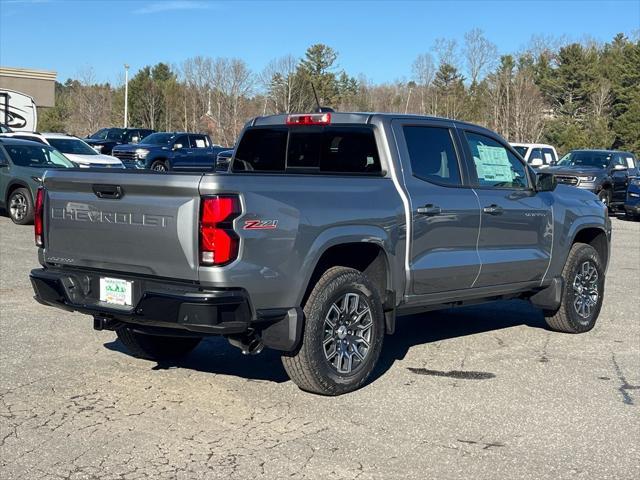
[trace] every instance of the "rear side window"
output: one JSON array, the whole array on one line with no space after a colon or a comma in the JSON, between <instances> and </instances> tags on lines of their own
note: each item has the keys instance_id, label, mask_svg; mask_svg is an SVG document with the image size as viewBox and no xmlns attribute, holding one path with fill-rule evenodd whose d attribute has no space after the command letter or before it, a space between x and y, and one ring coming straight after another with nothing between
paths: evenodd
<instances>
[{"instance_id":1,"label":"rear side window","mask_svg":"<svg viewBox=\"0 0 640 480\"><path fill-rule=\"evenodd\" d=\"M283 127L257 128L247 130L239 143L233 163L233 171L239 171L306 173L381 173L381 167L373 131L370 127L350 126L339 126L315 127Z\"/></svg>"},{"instance_id":2,"label":"rear side window","mask_svg":"<svg viewBox=\"0 0 640 480\"><path fill-rule=\"evenodd\" d=\"M448 185L461 185L461 179L458 161L451 133L448 128L415 126L405 126L403 129L411 163L413 175L421 179L434 183Z\"/></svg>"},{"instance_id":3,"label":"rear side window","mask_svg":"<svg viewBox=\"0 0 640 480\"><path fill-rule=\"evenodd\" d=\"M208 139L206 136L202 135L190 135L191 147L192 148L206 148L209 146L208 143Z\"/></svg>"},{"instance_id":4,"label":"rear side window","mask_svg":"<svg viewBox=\"0 0 640 480\"><path fill-rule=\"evenodd\" d=\"M550 165L554 164L557 160L553 150L548 148L543 148L542 151L544 156L544 160L545 164Z\"/></svg>"}]
</instances>

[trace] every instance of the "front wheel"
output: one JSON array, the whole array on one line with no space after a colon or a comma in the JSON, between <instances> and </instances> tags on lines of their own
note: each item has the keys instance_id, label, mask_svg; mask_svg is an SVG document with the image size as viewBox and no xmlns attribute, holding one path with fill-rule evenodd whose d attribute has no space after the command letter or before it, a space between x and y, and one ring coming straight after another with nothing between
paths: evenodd
<instances>
[{"instance_id":1,"label":"front wheel","mask_svg":"<svg viewBox=\"0 0 640 480\"><path fill-rule=\"evenodd\" d=\"M157 160L152 163L150 167L151 170L162 173L166 173L169 170L168 165L165 161Z\"/></svg>"},{"instance_id":2,"label":"front wheel","mask_svg":"<svg viewBox=\"0 0 640 480\"><path fill-rule=\"evenodd\" d=\"M141 358L151 360L163 360L178 359L185 356L198 346L201 340L199 337L178 337L151 335L142 333L135 331L129 327L122 327L115 330L118 338L132 355Z\"/></svg>"},{"instance_id":3,"label":"front wheel","mask_svg":"<svg viewBox=\"0 0 640 480\"><path fill-rule=\"evenodd\" d=\"M571 333L582 333L591 330L594 326L601 310L604 294L604 272L598 252L588 244L577 243L572 246L562 273L564 285L561 304L558 310L554 312L545 312L546 322L551 329L562 332Z\"/></svg>"},{"instance_id":4,"label":"front wheel","mask_svg":"<svg viewBox=\"0 0 640 480\"><path fill-rule=\"evenodd\" d=\"M373 370L380 354L384 335L384 318L382 304L376 289L365 275L354 269L343 267L333 267L325 272L313 289L304 307L305 327L301 346L293 356L282 356L283 365L289 376L302 390L325 395L338 395L358 389L365 383Z\"/></svg>"},{"instance_id":5,"label":"front wheel","mask_svg":"<svg viewBox=\"0 0 640 480\"><path fill-rule=\"evenodd\" d=\"M611 195L611 194L610 190L606 189L602 189L598 194L599 199L607 209L610 209Z\"/></svg>"},{"instance_id":6,"label":"front wheel","mask_svg":"<svg viewBox=\"0 0 640 480\"><path fill-rule=\"evenodd\" d=\"M32 223L34 219L34 209L31 195L28 189L24 188L18 188L12 192L8 200L8 209L11 220L16 224L21 225L26 225Z\"/></svg>"}]
</instances>

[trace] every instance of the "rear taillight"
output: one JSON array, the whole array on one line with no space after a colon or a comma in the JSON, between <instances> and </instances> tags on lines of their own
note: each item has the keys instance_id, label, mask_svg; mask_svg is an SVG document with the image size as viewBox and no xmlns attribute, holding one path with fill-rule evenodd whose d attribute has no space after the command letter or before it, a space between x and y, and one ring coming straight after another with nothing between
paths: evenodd
<instances>
[{"instance_id":1,"label":"rear taillight","mask_svg":"<svg viewBox=\"0 0 640 480\"><path fill-rule=\"evenodd\" d=\"M287 116L286 125L298 125L302 126L309 125L326 125L331 123L331 113L325 112L327 113L307 114L296 114Z\"/></svg>"},{"instance_id":2,"label":"rear taillight","mask_svg":"<svg viewBox=\"0 0 640 480\"><path fill-rule=\"evenodd\" d=\"M233 229L233 220L238 217L241 212L240 201L238 196L222 195L207 197L203 197L201 205L200 232L200 264L208 266L228 264L237 258L239 239Z\"/></svg>"},{"instance_id":3,"label":"rear taillight","mask_svg":"<svg viewBox=\"0 0 640 480\"><path fill-rule=\"evenodd\" d=\"M39 187L36 194L34 213L34 224L35 244L39 247L43 247L43 216L44 196L45 192L44 187Z\"/></svg>"}]
</instances>

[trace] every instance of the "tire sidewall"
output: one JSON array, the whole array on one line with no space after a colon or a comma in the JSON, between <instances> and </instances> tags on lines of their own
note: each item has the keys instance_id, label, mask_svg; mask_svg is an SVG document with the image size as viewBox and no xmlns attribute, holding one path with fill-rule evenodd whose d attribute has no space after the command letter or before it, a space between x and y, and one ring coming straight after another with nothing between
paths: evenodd
<instances>
[{"instance_id":1,"label":"tire sidewall","mask_svg":"<svg viewBox=\"0 0 640 480\"><path fill-rule=\"evenodd\" d=\"M564 280L565 286L563 306L566 315L573 328L579 333L589 331L594 327L602 306L604 296L605 280L605 276L599 256L596 250L592 247L588 245L582 245L576 252L567 268ZM577 314L574 307L574 302L576 295L573 289L573 283L577 273L585 261L589 261L594 264L598 274L598 300L590 316L586 319Z\"/></svg>"},{"instance_id":2,"label":"tire sidewall","mask_svg":"<svg viewBox=\"0 0 640 480\"><path fill-rule=\"evenodd\" d=\"M307 303L304 308L306 321L304 337L304 342L307 352L315 371L320 375L319 381L324 384L332 390L341 391L350 391L362 385L374 368L380 354L384 337L384 317L379 296L375 289L365 276L356 271L340 274L331 280L325 287L312 301ZM347 293L355 293L365 297L372 314L373 325L371 346L365 361L352 374L339 374L326 359L322 346L324 335L324 320L332 304Z\"/></svg>"},{"instance_id":3,"label":"tire sidewall","mask_svg":"<svg viewBox=\"0 0 640 480\"><path fill-rule=\"evenodd\" d=\"M34 210L33 201L30 193L27 189L23 188L18 188L12 192L8 199L7 206L7 212L13 223L19 225L25 225L30 224L33 220L34 214ZM21 195L26 199L27 207L27 212L23 219L19 220L15 219L11 212L10 205L11 205L11 201L15 195Z\"/></svg>"}]
</instances>

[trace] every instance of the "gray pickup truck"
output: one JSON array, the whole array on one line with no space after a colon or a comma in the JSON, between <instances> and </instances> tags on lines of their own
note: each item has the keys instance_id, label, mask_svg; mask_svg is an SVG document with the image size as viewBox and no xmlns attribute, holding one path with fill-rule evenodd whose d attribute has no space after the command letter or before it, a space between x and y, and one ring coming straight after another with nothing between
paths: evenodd
<instances>
[{"instance_id":1,"label":"gray pickup truck","mask_svg":"<svg viewBox=\"0 0 640 480\"><path fill-rule=\"evenodd\" d=\"M207 335L223 335L246 353L259 353L264 346L281 351L283 364L291 379L304 390L332 396L363 386L377 363L385 334L393 334L398 315L501 299L524 298L543 310L550 329L574 333L591 330L601 310L612 229L605 208L594 194L556 183L552 174L530 170L502 137L476 125L443 119L399 114L326 113L259 117L246 124L227 173L186 173L49 171L38 194L35 230L41 268L30 272L36 300L44 304L93 316L95 329L113 330L134 356L157 360L187 355Z\"/></svg>"}]
</instances>

